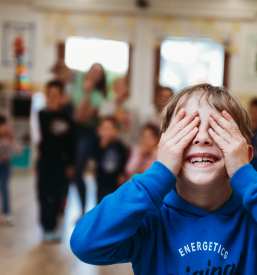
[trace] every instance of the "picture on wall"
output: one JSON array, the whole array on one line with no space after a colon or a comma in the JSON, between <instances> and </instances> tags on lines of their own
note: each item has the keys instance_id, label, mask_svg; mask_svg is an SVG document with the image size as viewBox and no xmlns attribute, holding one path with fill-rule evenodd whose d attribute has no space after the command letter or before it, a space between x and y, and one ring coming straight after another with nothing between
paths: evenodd
<instances>
[{"instance_id":1,"label":"picture on wall","mask_svg":"<svg viewBox=\"0 0 257 275\"><path fill-rule=\"evenodd\" d=\"M1 59L3 67L13 67L15 63L14 50L13 52L14 46L14 42L17 38L21 38L24 42L25 50L24 60L26 65L30 68L32 68L34 64L35 32L35 27L34 23L27 22L9 21L3 21L2 26L2 46Z\"/></svg>"},{"instance_id":2,"label":"picture on wall","mask_svg":"<svg viewBox=\"0 0 257 275\"><path fill-rule=\"evenodd\" d=\"M257 80L257 35L249 35L247 36L246 45L246 53L245 66L245 70L246 78L249 80Z\"/></svg>"}]
</instances>

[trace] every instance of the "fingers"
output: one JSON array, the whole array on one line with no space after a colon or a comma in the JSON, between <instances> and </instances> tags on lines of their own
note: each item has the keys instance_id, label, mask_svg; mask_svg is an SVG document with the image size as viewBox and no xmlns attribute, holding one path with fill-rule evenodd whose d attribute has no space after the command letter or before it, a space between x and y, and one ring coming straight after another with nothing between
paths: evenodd
<instances>
[{"instance_id":1,"label":"fingers","mask_svg":"<svg viewBox=\"0 0 257 275\"><path fill-rule=\"evenodd\" d=\"M220 114L213 112L211 112L210 116L218 123L220 127L227 131L230 135L234 137L241 136L241 133L238 126L229 114L225 111L223 111L222 114L224 116L223 118Z\"/></svg>"},{"instance_id":2,"label":"fingers","mask_svg":"<svg viewBox=\"0 0 257 275\"><path fill-rule=\"evenodd\" d=\"M167 133L171 132L176 124L180 122L185 116L186 112L184 108L182 108L172 121L169 126L166 132Z\"/></svg>"},{"instance_id":3,"label":"fingers","mask_svg":"<svg viewBox=\"0 0 257 275\"><path fill-rule=\"evenodd\" d=\"M208 131L211 137L218 146L220 149L224 149L226 145L227 146L228 146L228 142L221 136L218 135L214 130L210 128L209 130L208 128Z\"/></svg>"},{"instance_id":4,"label":"fingers","mask_svg":"<svg viewBox=\"0 0 257 275\"><path fill-rule=\"evenodd\" d=\"M210 117L209 120L209 122L212 128L215 132L215 133L221 137L227 142L229 143L234 142L234 139L227 131L220 127L212 117Z\"/></svg>"},{"instance_id":5,"label":"fingers","mask_svg":"<svg viewBox=\"0 0 257 275\"><path fill-rule=\"evenodd\" d=\"M174 137L187 126L195 119L198 114L198 112L197 110L193 110L193 112L189 114L180 121L178 123L174 124L173 125L175 126L171 126L171 130L167 134L167 138L170 139ZM194 128L196 126L195 124ZM198 120L198 122L197 125L199 122Z\"/></svg>"},{"instance_id":6,"label":"fingers","mask_svg":"<svg viewBox=\"0 0 257 275\"><path fill-rule=\"evenodd\" d=\"M239 130L239 128L237 124L231 116L231 115L224 110L223 112L222 110L222 115L227 121L233 125L236 130Z\"/></svg>"},{"instance_id":7,"label":"fingers","mask_svg":"<svg viewBox=\"0 0 257 275\"><path fill-rule=\"evenodd\" d=\"M186 135L178 142L178 146L179 145L183 148L181 149L185 149L192 141L197 134L199 130L196 126L195 128L194 128Z\"/></svg>"},{"instance_id":8,"label":"fingers","mask_svg":"<svg viewBox=\"0 0 257 275\"><path fill-rule=\"evenodd\" d=\"M183 129L179 132L177 134L173 139L173 143L175 144L177 143L189 133L196 127L197 127L200 122L200 118L199 117L195 117L193 121Z\"/></svg>"}]
</instances>

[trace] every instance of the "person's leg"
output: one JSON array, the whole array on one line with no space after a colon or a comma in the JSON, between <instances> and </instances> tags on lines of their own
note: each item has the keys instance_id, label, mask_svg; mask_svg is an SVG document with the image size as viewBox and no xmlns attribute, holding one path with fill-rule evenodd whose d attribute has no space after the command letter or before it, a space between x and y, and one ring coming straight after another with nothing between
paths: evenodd
<instances>
[{"instance_id":1,"label":"person's leg","mask_svg":"<svg viewBox=\"0 0 257 275\"><path fill-rule=\"evenodd\" d=\"M64 176L63 183L63 184L61 188L62 189L61 194L61 205L59 213L62 215L63 215L66 207L68 194L70 181L71 179L67 177L66 176L66 167L68 166L65 166Z\"/></svg>"},{"instance_id":2,"label":"person's leg","mask_svg":"<svg viewBox=\"0 0 257 275\"><path fill-rule=\"evenodd\" d=\"M41 160L38 166L38 185L40 208L40 217L41 223L44 229L44 233L43 240L46 242L58 242L62 239L59 233L55 231L57 223L57 220L60 209L62 194L62 189L64 170L64 166L59 163L49 161Z\"/></svg>"},{"instance_id":3,"label":"person's leg","mask_svg":"<svg viewBox=\"0 0 257 275\"><path fill-rule=\"evenodd\" d=\"M86 213L85 212L86 192L85 182L83 176L84 171L86 164L88 160L91 156L94 150L97 138L96 137L95 133L92 131L88 131L81 134L80 135L77 144L77 150L75 170L75 177L74 179L77 186L82 206L82 214Z\"/></svg>"},{"instance_id":4,"label":"person's leg","mask_svg":"<svg viewBox=\"0 0 257 275\"><path fill-rule=\"evenodd\" d=\"M53 169L54 169L53 174L54 175L52 184L51 189L51 194L54 199L54 201L51 205L51 215L49 220L51 221L51 226L55 229L56 229L58 216L59 215L62 204L64 192L64 188L66 188L65 183L66 185L65 178L66 180L65 173L65 169L66 165L62 162L58 162L54 164Z\"/></svg>"},{"instance_id":5,"label":"person's leg","mask_svg":"<svg viewBox=\"0 0 257 275\"><path fill-rule=\"evenodd\" d=\"M10 168L10 163L0 164L0 178L1 184L2 202L2 213L5 215L9 214L10 210L9 193L9 186Z\"/></svg>"},{"instance_id":6,"label":"person's leg","mask_svg":"<svg viewBox=\"0 0 257 275\"><path fill-rule=\"evenodd\" d=\"M38 195L40 214L40 221L45 232L51 230L48 225L48 211L49 213L48 206L49 186L49 179L51 176L51 170L49 165L46 161L42 160L39 160L37 166L38 186Z\"/></svg>"}]
</instances>

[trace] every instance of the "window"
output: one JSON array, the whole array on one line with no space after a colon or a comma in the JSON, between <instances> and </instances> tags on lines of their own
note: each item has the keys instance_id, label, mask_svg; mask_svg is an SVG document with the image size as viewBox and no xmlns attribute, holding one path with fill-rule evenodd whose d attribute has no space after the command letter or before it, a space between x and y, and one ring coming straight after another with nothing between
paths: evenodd
<instances>
[{"instance_id":1,"label":"window","mask_svg":"<svg viewBox=\"0 0 257 275\"><path fill-rule=\"evenodd\" d=\"M65 63L69 68L81 71L85 71L89 70L93 63L101 63L106 70L120 74L124 74L127 72L129 64L129 47L128 43L124 42L109 40L100 39L94 38L72 37L68 37L66 41Z\"/></svg>"},{"instance_id":2,"label":"window","mask_svg":"<svg viewBox=\"0 0 257 275\"><path fill-rule=\"evenodd\" d=\"M173 38L163 41L161 47L161 59L159 83L163 86L170 86L175 92L189 85L193 85L202 82L207 82L218 87L223 84L224 54L223 46L221 44L215 43L210 39L199 39L194 42L187 38Z\"/></svg>"}]
</instances>

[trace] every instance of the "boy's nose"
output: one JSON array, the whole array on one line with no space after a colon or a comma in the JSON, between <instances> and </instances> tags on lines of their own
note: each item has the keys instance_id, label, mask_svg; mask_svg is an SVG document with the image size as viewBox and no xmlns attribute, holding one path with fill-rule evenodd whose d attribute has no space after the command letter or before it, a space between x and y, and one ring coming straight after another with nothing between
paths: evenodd
<instances>
[{"instance_id":1,"label":"boy's nose","mask_svg":"<svg viewBox=\"0 0 257 275\"><path fill-rule=\"evenodd\" d=\"M203 130L199 129L199 131L195 138L193 139L192 144L195 145L207 145L211 146L213 144L212 140L209 135L207 130Z\"/></svg>"}]
</instances>

